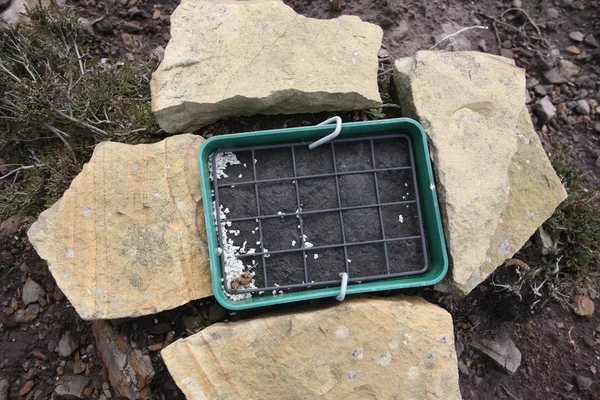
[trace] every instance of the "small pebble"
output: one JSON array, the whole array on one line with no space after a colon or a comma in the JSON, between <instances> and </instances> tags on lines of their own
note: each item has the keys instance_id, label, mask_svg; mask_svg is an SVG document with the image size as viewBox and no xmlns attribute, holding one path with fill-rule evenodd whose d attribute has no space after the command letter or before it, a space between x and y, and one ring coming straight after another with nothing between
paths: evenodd
<instances>
[{"instance_id":1,"label":"small pebble","mask_svg":"<svg viewBox=\"0 0 600 400\"><path fill-rule=\"evenodd\" d=\"M584 35L580 32L578 31L574 31L574 32L569 33L569 37L573 40L578 42L582 42L584 39Z\"/></svg>"}]
</instances>

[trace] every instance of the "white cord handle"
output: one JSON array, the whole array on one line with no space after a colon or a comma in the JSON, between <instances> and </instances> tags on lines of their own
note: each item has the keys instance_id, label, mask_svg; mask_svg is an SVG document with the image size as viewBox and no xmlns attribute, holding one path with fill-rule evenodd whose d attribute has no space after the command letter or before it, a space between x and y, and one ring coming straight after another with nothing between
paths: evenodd
<instances>
[{"instance_id":1,"label":"white cord handle","mask_svg":"<svg viewBox=\"0 0 600 400\"><path fill-rule=\"evenodd\" d=\"M335 120L336 126L334 131L330 134L314 142L309 145L309 149L313 149L337 137L341 130L342 119L338 116L333 117L328 119L316 125L323 125L333 123Z\"/></svg>"},{"instance_id":2,"label":"white cord handle","mask_svg":"<svg viewBox=\"0 0 600 400\"><path fill-rule=\"evenodd\" d=\"M345 299L348 281L348 274L345 272L343 272L338 275L342 278L340 293L336 298L338 301L342 301Z\"/></svg>"}]
</instances>

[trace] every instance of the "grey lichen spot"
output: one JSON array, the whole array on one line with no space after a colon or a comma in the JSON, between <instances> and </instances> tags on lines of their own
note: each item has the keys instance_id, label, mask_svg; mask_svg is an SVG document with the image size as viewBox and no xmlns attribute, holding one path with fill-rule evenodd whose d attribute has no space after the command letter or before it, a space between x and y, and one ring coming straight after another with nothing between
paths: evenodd
<instances>
[{"instance_id":1,"label":"grey lichen spot","mask_svg":"<svg viewBox=\"0 0 600 400\"><path fill-rule=\"evenodd\" d=\"M362 359L363 359L364 351L362 347L358 347L358 348L353 349L351 353L352 357L359 360Z\"/></svg>"},{"instance_id":2,"label":"grey lichen spot","mask_svg":"<svg viewBox=\"0 0 600 400\"><path fill-rule=\"evenodd\" d=\"M131 259L133 266L149 268L166 267L171 265L173 261L171 257L168 253L168 246L165 240L165 227L157 226L149 227L138 224L135 224L129 227L122 241L122 254Z\"/></svg>"},{"instance_id":3,"label":"grey lichen spot","mask_svg":"<svg viewBox=\"0 0 600 400\"><path fill-rule=\"evenodd\" d=\"M108 178L112 180L116 179L117 175L117 173L113 171L112 171L108 173Z\"/></svg>"},{"instance_id":4,"label":"grey lichen spot","mask_svg":"<svg viewBox=\"0 0 600 400\"><path fill-rule=\"evenodd\" d=\"M74 254L74 249L70 247L68 247L65 255L67 259L71 259L73 258L75 253Z\"/></svg>"},{"instance_id":5,"label":"grey lichen spot","mask_svg":"<svg viewBox=\"0 0 600 400\"><path fill-rule=\"evenodd\" d=\"M142 277L138 275L133 275L129 277L129 279L130 285L135 289L141 291L147 290L147 286L144 281Z\"/></svg>"},{"instance_id":6,"label":"grey lichen spot","mask_svg":"<svg viewBox=\"0 0 600 400\"><path fill-rule=\"evenodd\" d=\"M92 208L89 206L84 206L83 209L83 213L84 217L88 218L91 217L92 213Z\"/></svg>"},{"instance_id":7,"label":"grey lichen spot","mask_svg":"<svg viewBox=\"0 0 600 400\"><path fill-rule=\"evenodd\" d=\"M352 370L347 372L347 379L351 382L353 383L359 380L361 374L360 371L354 370Z\"/></svg>"},{"instance_id":8,"label":"grey lichen spot","mask_svg":"<svg viewBox=\"0 0 600 400\"><path fill-rule=\"evenodd\" d=\"M336 330L336 338L340 340L344 340L348 337L349 333L349 329L344 325L340 325Z\"/></svg>"},{"instance_id":9,"label":"grey lichen spot","mask_svg":"<svg viewBox=\"0 0 600 400\"><path fill-rule=\"evenodd\" d=\"M434 354L430 353L426 353L425 356L426 359L433 360L435 358Z\"/></svg>"},{"instance_id":10,"label":"grey lichen spot","mask_svg":"<svg viewBox=\"0 0 600 400\"><path fill-rule=\"evenodd\" d=\"M389 365L392 359L392 355L390 352L386 351L378 356L377 363L380 366L385 366Z\"/></svg>"},{"instance_id":11,"label":"grey lichen spot","mask_svg":"<svg viewBox=\"0 0 600 400\"><path fill-rule=\"evenodd\" d=\"M419 376L420 375L419 368L415 366L411 366L408 370L407 374L409 378L415 378Z\"/></svg>"},{"instance_id":12,"label":"grey lichen spot","mask_svg":"<svg viewBox=\"0 0 600 400\"><path fill-rule=\"evenodd\" d=\"M437 337L437 341L443 344L447 344L449 343L448 339L446 335L441 335Z\"/></svg>"}]
</instances>

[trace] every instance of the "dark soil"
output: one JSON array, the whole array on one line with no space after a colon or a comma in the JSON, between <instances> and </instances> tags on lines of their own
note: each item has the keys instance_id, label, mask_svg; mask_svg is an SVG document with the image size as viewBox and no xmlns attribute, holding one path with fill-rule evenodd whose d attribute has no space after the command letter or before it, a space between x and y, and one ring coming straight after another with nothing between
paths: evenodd
<instances>
[{"instance_id":1,"label":"dark soil","mask_svg":"<svg viewBox=\"0 0 600 400\"><path fill-rule=\"evenodd\" d=\"M536 298L519 298L492 284L501 282L507 272L502 268L460 302L449 302L428 288L402 292L423 296L446 307L453 315L457 340L464 349L459 357L461 363L460 382L463 397L471 399L599 399L600 387L597 371L600 367L600 312L586 318L575 316L571 309L554 300L531 307ZM44 262L38 257L25 238L26 223L15 237L0 237L0 262L2 321L0 329L0 377L10 381L9 399L17 399L19 390L27 380L34 380L34 386L27 398L49 398L59 374L72 373L74 356L64 358L54 351L63 334L69 330L79 343L79 351L88 366L92 398L97 398L107 378L94 351L87 351L93 343L89 323L81 320L67 300L62 298ZM587 172L590 186L600 184L600 137L597 130L598 114L580 115L571 107L574 101L585 99L599 100L600 50L586 44L573 42L568 33L577 30L600 39L600 11L598 0L523 1L521 6L538 25L548 42L557 46L561 56L584 69L571 83L552 86L550 96L555 106L565 102L566 109L546 125L533 116L536 128L547 151L566 155L569 163ZM309 17L332 18L341 14L358 15L364 20L380 24L384 30L384 49L381 60L382 76L387 76L393 59L433 46L449 26L490 25L492 20L476 12L501 20L503 12L522 1L481 1L347 0L341 12L332 11L327 0L284 0L297 11ZM91 56L117 61L158 58L169 39L169 17L178 1L127 1L67 0L91 26L88 30L92 38ZM158 352L150 352L146 346L155 340L151 328L165 323L175 330L177 338L191 334L215 321L245 319L273 310L291 312L306 305L288 305L227 314L213 300L199 301L155 315L113 322L137 346L151 355L156 373L152 387L154 398L179 399L184 398L171 379ZM531 49L533 30L522 17L502 21L514 25L520 32L498 26L498 38L494 29L468 31L437 47L446 50L472 50L512 56L518 66L526 68L532 104L542 97L533 88L534 79L544 84L543 72L554 66L545 50L541 57ZM214 124L199 131L203 136L315 124L329 117L327 113L307 115L234 118ZM522 353L523 361L517 372L511 376L469 346L471 340L494 332L500 327L506 329ZM44 288L48 296L33 320L14 325L15 316L23 314L26 306L20 301L24 280L28 275ZM327 162L302 165L304 173L323 173L333 166ZM590 390L580 391L576 381L577 375L591 378L594 382ZM516 256L536 266L541 256L528 250ZM319 251L319 260L344 261L336 251ZM370 118L363 112L340 114L345 122ZM575 44L581 52L578 56L565 50ZM334 216L323 216L328 225L335 226ZM323 229L317 226L308 235L312 238ZM45 355L47 360L34 356L34 349ZM395 116L393 109L383 109L388 117ZM330 304L335 300L323 299L315 303ZM320 273L318 266L311 265L308 270ZM324 280L338 277L324 275Z\"/></svg>"},{"instance_id":2,"label":"dark soil","mask_svg":"<svg viewBox=\"0 0 600 400\"><path fill-rule=\"evenodd\" d=\"M421 231L416 203L376 206L383 203L415 201L415 189L411 169L406 169L363 173L374 168L405 168L411 166L408 140L402 137L374 139L372 149L370 141L339 141L321 146L313 153L304 146L255 149L253 161L251 150L235 153L240 163L224 170L227 177L218 180L219 185L229 185L218 189L220 206L227 211L227 220L238 218L252 218L244 221L232 221L232 226L227 228L229 238L234 240L234 245L261 252L268 248L269 253L264 258L264 270L246 261L247 267L255 271L255 292L270 291L282 286L300 284L323 285L334 280L339 282L339 273L345 271L347 258L350 282L360 282L380 277L418 271L424 268L424 253L420 239L409 239L376 244L344 245L355 243L420 236ZM336 177L306 178L307 175L331 174L335 172L354 172L337 176L340 191L338 199ZM259 203L257 208L255 185L247 183L254 180L253 164L258 180L283 179L287 180L256 183ZM315 247L338 246L334 248L303 250L302 231L306 241ZM297 217L293 215L299 207L303 211L322 211ZM331 212L338 207L347 208L367 205L372 207ZM241 260L256 260L257 256L239 256ZM224 278L227 282L234 278L225 272ZM262 266L263 258L258 256L258 265ZM282 250L291 252L271 254Z\"/></svg>"}]
</instances>

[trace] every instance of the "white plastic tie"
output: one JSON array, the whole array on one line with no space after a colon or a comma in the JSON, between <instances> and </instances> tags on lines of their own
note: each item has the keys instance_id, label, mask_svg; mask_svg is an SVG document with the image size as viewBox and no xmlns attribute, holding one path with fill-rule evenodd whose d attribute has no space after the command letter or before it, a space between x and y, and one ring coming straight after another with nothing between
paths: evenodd
<instances>
[{"instance_id":1,"label":"white plastic tie","mask_svg":"<svg viewBox=\"0 0 600 400\"><path fill-rule=\"evenodd\" d=\"M339 116L334 116L316 125L323 125L330 124L334 122L336 123L336 127L334 131L330 134L314 142L309 145L309 149L313 149L327 142L336 138L339 134L341 130L342 121Z\"/></svg>"},{"instance_id":2,"label":"white plastic tie","mask_svg":"<svg viewBox=\"0 0 600 400\"><path fill-rule=\"evenodd\" d=\"M342 301L345 299L348 281L348 274L345 272L343 272L338 275L342 278L340 293L336 298L338 301Z\"/></svg>"}]
</instances>

